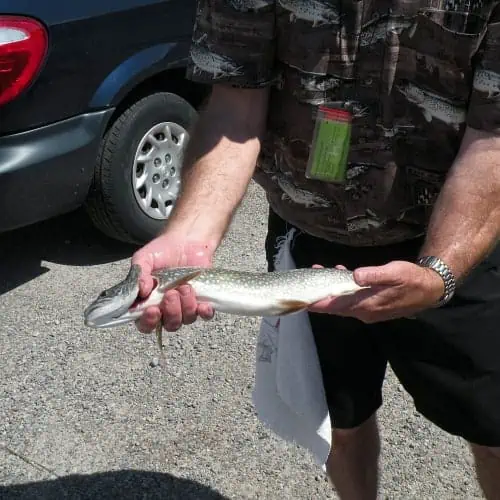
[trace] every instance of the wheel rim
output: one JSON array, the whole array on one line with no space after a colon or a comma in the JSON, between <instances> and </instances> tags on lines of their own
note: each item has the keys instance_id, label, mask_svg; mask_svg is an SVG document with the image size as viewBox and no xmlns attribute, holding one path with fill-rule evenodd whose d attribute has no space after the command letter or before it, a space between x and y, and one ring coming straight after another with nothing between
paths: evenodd
<instances>
[{"instance_id":1,"label":"wheel rim","mask_svg":"<svg viewBox=\"0 0 500 500\"><path fill-rule=\"evenodd\" d=\"M181 169L185 148L189 139L189 133L181 126L172 122L163 122L154 126L144 135L139 144L135 155L132 176L133 189L136 200L142 211L148 216L157 220L168 219L179 193L181 180Z\"/></svg>"}]
</instances>

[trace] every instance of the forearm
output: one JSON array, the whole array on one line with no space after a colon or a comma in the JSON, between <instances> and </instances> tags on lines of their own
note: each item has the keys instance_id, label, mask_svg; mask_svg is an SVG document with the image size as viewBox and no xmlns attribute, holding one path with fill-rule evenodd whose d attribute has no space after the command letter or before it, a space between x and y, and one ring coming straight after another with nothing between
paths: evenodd
<instances>
[{"instance_id":1,"label":"forearm","mask_svg":"<svg viewBox=\"0 0 500 500\"><path fill-rule=\"evenodd\" d=\"M260 139L265 126L265 120L267 108L267 90L215 89L211 99L192 133L184 161L181 192L165 230L169 233L180 233L188 239L210 242L214 247L218 246L224 235L238 206L243 198L254 171L260 148Z\"/></svg>"},{"instance_id":2,"label":"forearm","mask_svg":"<svg viewBox=\"0 0 500 500\"><path fill-rule=\"evenodd\" d=\"M469 128L466 133L458 156L436 202L430 222L426 239L420 254L437 256L448 264L458 279L462 279L478 264L485 258L498 241L500 234L500 138Z\"/></svg>"}]
</instances>

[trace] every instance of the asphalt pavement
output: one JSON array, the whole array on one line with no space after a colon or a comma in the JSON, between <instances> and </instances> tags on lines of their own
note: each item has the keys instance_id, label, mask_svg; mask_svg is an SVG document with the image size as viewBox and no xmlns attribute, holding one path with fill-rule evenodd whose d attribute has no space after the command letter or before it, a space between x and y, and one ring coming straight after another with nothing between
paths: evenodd
<instances>
[{"instance_id":1,"label":"asphalt pavement","mask_svg":"<svg viewBox=\"0 0 500 500\"><path fill-rule=\"evenodd\" d=\"M22 499L292 499L336 499L323 474L305 451L278 438L257 421L251 398L258 320L219 314L212 322L200 322L165 337L167 364L154 367L158 351L153 337L139 335L131 325L100 332L83 327L82 309L99 291L124 277L134 248L109 240L93 229L81 211L0 236L0 442L14 453L0 447L0 499ZM380 416L383 437L381 499L467 499L482 498L476 486L469 451L460 439L448 436L414 412L411 400L389 372L384 391L384 406ZM266 219L266 204L262 191L253 184L216 259L218 265L250 270L266 270L263 247Z\"/></svg>"}]
</instances>

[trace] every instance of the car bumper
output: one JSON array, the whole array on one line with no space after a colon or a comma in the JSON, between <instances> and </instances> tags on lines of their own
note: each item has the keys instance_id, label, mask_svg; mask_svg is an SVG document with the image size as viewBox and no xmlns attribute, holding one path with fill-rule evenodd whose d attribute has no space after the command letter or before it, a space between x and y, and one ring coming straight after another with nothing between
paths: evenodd
<instances>
[{"instance_id":1,"label":"car bumper","mask_svg":"<svg viewBox=\"0 0 500 500\"><path fill-rule=\"evenodd\" d=\"M107 110L81 115L59 122L29 131L0 137L0 232L22 227L75 209L84 203L91 182L99 146L105 127L114 109Z\"/></svg>"}]
</instances>

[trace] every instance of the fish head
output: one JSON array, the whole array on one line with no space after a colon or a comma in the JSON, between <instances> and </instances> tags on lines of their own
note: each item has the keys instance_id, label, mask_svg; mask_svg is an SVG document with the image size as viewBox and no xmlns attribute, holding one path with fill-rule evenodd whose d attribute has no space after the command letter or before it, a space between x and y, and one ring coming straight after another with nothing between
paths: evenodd
<instances>
[{"instance_id":1,"label":"fish head","mask_svg":"<svg viewBox=\"0 0 500 500\"><path fill-rule=\"evenodd\" d=\"M129 310L137 300L139 292L139 278L141 270L138 265L132 265L126 278L116 285L101 292L97 298L84 309L84 322L86 326L93 328L104 328L116 326L130 321Z\"/></svg>"}]
</instances>

